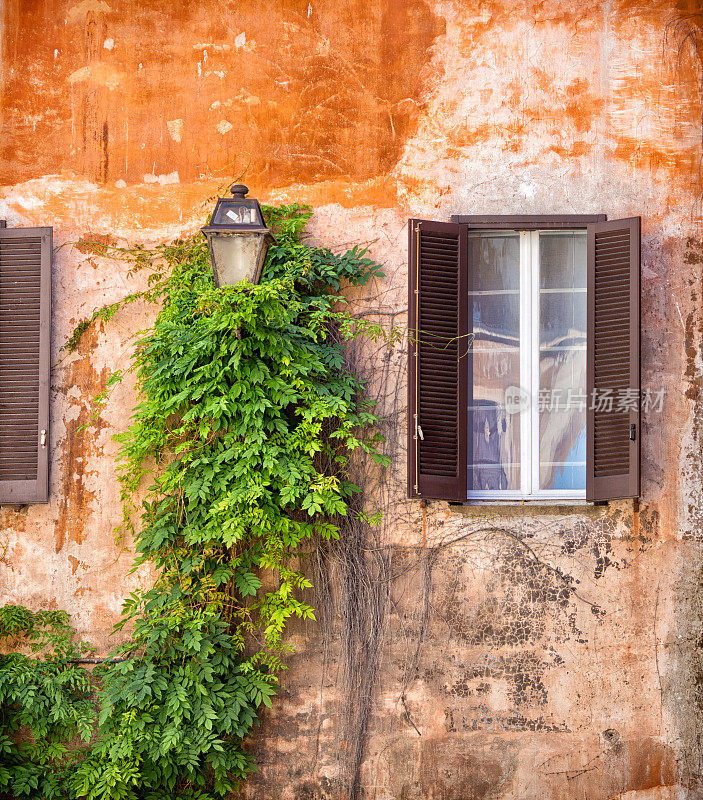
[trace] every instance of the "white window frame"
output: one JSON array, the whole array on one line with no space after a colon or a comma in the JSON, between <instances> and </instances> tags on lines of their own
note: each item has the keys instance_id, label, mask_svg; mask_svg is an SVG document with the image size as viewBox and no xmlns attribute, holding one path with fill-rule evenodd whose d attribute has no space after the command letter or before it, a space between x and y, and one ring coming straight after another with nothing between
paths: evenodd
<instances>
[{"instance_id":1,"label":"white window frame","mask_svg":"<svg viewBox=\"0 0 703 800\"><path fill-rule=\"evenodd\" d=\"M519 313L520 349L520 385L530 398L530 402L520 410L520 490L467 490L467 500L503 500L507 501L554 500L586 500L586 490L559 489L553 490L534 489L539 486L539 404L540 302L539 237L541 233L572 235L578 233L586 235L586 228L552 229L546 227L538 230L519 230L520 246ZM491 228L486 230L472 229L468 236L495 235L515 235L515 229L500 230ZM584 484L587 466L584 461ZM576 290L585 293L586 288ZM468 465L468 475L472 468Z\"/></svg>"}]
</instances>

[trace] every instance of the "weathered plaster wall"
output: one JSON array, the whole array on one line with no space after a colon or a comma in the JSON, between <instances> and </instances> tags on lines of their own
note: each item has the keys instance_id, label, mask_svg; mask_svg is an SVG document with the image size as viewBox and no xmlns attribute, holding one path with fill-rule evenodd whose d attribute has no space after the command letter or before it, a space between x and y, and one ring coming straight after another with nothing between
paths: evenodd
<instances>
[{"instance_id":1,"label":"weathered plaster wall","mask_svg":"<svg viewBox=\"0 0 703 800\"><path fill-rule=\"evenodd\" d=\"M98 258L75 243L89 232L120 242L154 241L197 229L217 188L242 175L259 199L314 202L314 234L337 245L364 241L387 266L387 278L355 296L355 310L405 324L407 217L447 218L450 213L604 213L643 216L643 385L667 388L663 413L643 417L643 503L572 509L466 509L404 501L405 368L403 352L363 351L358 357L386 417L391 473L368 501L385 509L384 524L376 531L375 566L391 585L378 635L353 647L371 687L369 734L360 775L364 796L376 800L566 799L675 800L703 797L703 591L703 396L703 351L701 205L703 8L693 0L625 0L453 2L449 0L310 0L173 2L124 0L4 0L0 22L0 213L12 224L53 224L56 234L51 499L47 506L0 510L0 599L69 609L79 630L104 652L123 597L146 574L126 578L131 552L113 534L120 517L111 435L126 425L134 397L130 384L120 386L95 420L90 400L128 359L133 334L148 324L154 310L134 306L83 336L78 353L65 358L59 349L79 319L134 288L124 265ZM321 573L331 575L333 613L325 626L302 625L291 633L297 648L280 697L251 744L262 766L243 796L306 800L342 797L358 735L360 696L347 708L346 693L355 684L341 633L352 577L332 558Z\"/></svg>"}]
</instances>

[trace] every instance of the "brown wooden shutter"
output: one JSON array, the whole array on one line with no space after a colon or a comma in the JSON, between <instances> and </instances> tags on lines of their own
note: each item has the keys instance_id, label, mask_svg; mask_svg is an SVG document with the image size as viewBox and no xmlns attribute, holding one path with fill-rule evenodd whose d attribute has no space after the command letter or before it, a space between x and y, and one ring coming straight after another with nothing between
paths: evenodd
<instances>
[{"instance_id":1,"label":"brown wooden shutter","mask_svg":"<svg viewBox=\"0 0 703 800\"><path fill-rule=\"evenodd\" d=\"M410 497L464 501L467 496L467 446L468 336L467 236L466 225L419 220L409 220L409 406L408 489Z\"/></svg>"},{"instance_id":2,"label":"brown wooden shutter","mask_svg":"<svg viewBox=\"0 0 703 800\"><path fill-rule=\"evenodd\" d=\"M640 218L636 217L588 225L588 248L587 387L588 392L587 419L587 469L586 492L588 500L597 501L640 496Z\"/></svg>"},{"instance_id":3,"label":"brown wooden shutter","mask_svg":"<svg viewBox=\"0 0 703 800\"><path fill-rule=\"evenodd\" d=\"M0 228L0 504L20 504L48 501L48 437L49 415L51 288L52 228Z\"/></svg>"}]
</instances>

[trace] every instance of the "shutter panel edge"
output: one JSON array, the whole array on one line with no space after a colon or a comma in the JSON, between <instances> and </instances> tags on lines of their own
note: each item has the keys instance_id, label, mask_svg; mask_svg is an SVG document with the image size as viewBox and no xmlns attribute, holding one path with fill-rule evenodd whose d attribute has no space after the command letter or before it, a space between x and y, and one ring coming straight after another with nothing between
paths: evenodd
<instances>
[{"instance_id":1,"label":"shutter panel edge","mask_svg":"<svg viewBox=\"0 0 703 800\"><path fill-rule=\"evenodd\" d=\"M50 375L51 319L51 274L53 250L53 229L49 227L8 228L0 226L0 253L4 244L38 238L40 246L38 270L39 282L38 289L34 288L39 305L37 336L30 341L37 351L36 391L27 393L27 406L35 404L37 408L36 446L37 450L36 469L31 479L23 478L0 479L0 505L19 505L48 502L49 494L48 471ZM24 444L29 445L30 453L33 436L27 436ZM2 258L0 254L0 269L2 268ZM0 282L6 275L0 274ZM0 354L0 369L2 366L2 358ZM4 454L0 451L0 461Z\"/></svg>"},{"instance_id":2,"label":"shutter panel edge","mask_svg":"<svg viewBox=\"0 0 703 800\"><path fill-rule=\"evenodd\" d=\"M463 502L467 500L468 378L468 287L467 283L468 267L467 227L460 224L413 219L408 222L409 248L408 373L408 497ZM419 319L427 312L422 307L422 292L424 282L426 290L432 267L426 254L423 271L422 235L431 236L435 234L437 238L447 240L446 252L441 256L443 279L437 271L434 280L446 279L448 263L456 257L456 301L454 306L448 305L449 317L442 317L442 328L456 319L456 338L439 350L423 370L422 357L428 346L427 337L423 345ZM421 384L422 373L435 366L432 362L441 362L442 368L435 374L446 381L450 393L442 397L451 399L447 402L448 423L446 429L438 430L436 417L430 422L427 418L429 409L422 401L429 390ZM456 353L456 360L450 365L447 358L450 350ZM423 414L425 418L427 437L422 430ZM431 471L441 460L443 469ZM429 328L423 332L430 338L433 334ZM454 284L453 275L448 275L449 284ZM456 243L456 252L450 243L453 238ZM437 248L436 240L427 249ZM427 448L423 459L422 447ZM445 335L441 331L436 337Z\"/></svg>"},{"instance_id":3,"label":"shutter panel edge","mask_svg":"<svg viewBox=\"0 0 703 800\"><path fill-rule=\"evenodd\" d=\"M586 499L593 502L640 497L641 416L640 355L640 292L641 224L640 216L587 225L587 427L586 484ZM610 374L614 364L607 365L596 351L596 335L598 331L598 308L600 296L597 278L599 262L597 248L598 240L616 233L624 234L615 243L611 237L610 247L615 246L619 258L613 261L611 249L608 268L624 270L627 263L629 274L629 296L621 300L621 307L626 306L630 313L619 332L621 340L626 336L628 343L627 366L622 362L614 367L621 370L621 378L627 381L627 387L637 393L637 409L627 412L627 418L620 422L612 417L613 412L595 411L592 407L593 391L606 387L600 386L599 371L607 367ZM608 440L608 453L599 452L598 441ZM633 424L635 435L634 442L629 436ZM603 295L612 302L612 296L608 297L607 289L603 288ZM612 352L619 352L616 346Z\"/></svg>"}]
</instances>

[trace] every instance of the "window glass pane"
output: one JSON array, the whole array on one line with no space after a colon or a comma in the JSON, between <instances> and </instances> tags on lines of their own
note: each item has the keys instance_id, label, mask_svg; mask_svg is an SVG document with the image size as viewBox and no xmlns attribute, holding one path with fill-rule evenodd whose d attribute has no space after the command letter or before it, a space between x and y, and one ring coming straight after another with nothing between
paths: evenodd
<instances>
[{"instance_id":1,"label":"window glass pane","mask_svg":"<svg viewBox=\"0 0 703 800\"><path fill-rule=\"evenodd\" d=\"M540 452L540 489L585 489L585 445L586 403L585 386L586 354L584 350L558 351L549 350L540 352L540 396L539 400Z\"/></svg>"},{"instance_id":2,"label":"window glass pane","mask_svg":"<svg viewBox=\"0 0 703 800\"><path fill-rule=\"evenodd\" d=\"M539 489L585 490L586 358L586 232L570 233L539 233L540 288L539 302Z\"/></svg>"},{"instance_id":3,"label":"window glass pane","mask_svg":"<svg viewBox=\"0 0 703 800\"><path fill-rule=\"evenodd\" d=\"M474 338L474 346L480 349L494 349L494 345L513 348L519 345L519 313L520 303L519 294L517 290L509 294L481 293L470 298Z\"/></svg>"},{"instance_id":4,"label":"window glass pane","mask_svg":"<svg viewBox=\"0 0 703 800\"><path fill-rule=\"evenodd\" d=\"M470 351L469 422L469 490L520 490L520 441L519 414L506 411L505 397L508 388L520 386L520 239L517 233L489 233L469 238L470 271L469 304L474 339Z\"/></svg>"},{"instance_id":5,"label":"window glass pane","mask_svg":"<svg viewBox=\"0 0 703 800\"><path fill-rule=\"evenodd\" d=\"M544 289L555 288L586 288L586 236L585 232L568 233L556 232L539 234L540 261L540 288Z\"/></svg>"},{"instance_id":6,"label":"window glass pane","mask_svg":"<svg viewBox=\"0 0 703 800\"><path fill-rule=\"evenodd\" d=\"M496 233L486 232L471 235L468 242L470 271L469 269L470 291L509 290L519 291L520 242L518 233Z\"/></svg>"},{"instance_id":7,"label":"window glass pane","mask_svg":"<svg viewBox=\"0 0 703 800\"><path fill-rule=\"evenodd\" d=\"M578 290L554 290L540 290L540 347L557 348L578 346L585 347L586 325L586 292Z\"/></svg>"}]
</instances>

